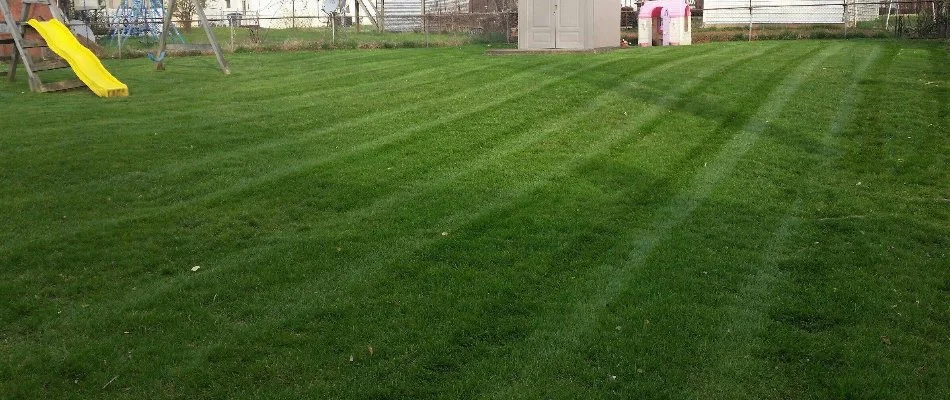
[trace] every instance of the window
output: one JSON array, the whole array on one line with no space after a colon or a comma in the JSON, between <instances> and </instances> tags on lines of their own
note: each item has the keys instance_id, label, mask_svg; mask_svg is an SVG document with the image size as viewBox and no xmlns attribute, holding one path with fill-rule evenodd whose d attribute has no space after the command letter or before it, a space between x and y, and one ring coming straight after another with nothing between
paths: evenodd
<instances>
[{"instance_id":1,"label":"window","mask_svg":"<svg viewBox=\"0 0 950 400\"><path fill-rule=\"evenodd\" d=\"M226 6L226 8L231 8L231 0L225 0Z\"/></svg>"}]
</instances>

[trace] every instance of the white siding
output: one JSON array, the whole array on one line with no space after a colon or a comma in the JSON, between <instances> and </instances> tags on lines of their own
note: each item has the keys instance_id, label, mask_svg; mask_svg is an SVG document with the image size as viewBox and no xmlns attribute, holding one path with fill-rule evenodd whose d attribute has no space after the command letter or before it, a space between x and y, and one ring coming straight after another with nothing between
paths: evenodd
<instances>
[{"instance_id":1,"label":"white siding","mask_svg":"<svg viewBox=\"0 0 950 400\"><path fill-rule=\"evenodd\" d=\"M385 0L384 5L384 11L386 31L410 31L422 29L422 0ZM469 0L426 0L425 14L469 13Z\"/></svg>"},{"instance_id":2,"label":"white siding","mask_svg":"<svg viewBox=\"0 0 950 400\"><path fill-rule=\"evenodd\" d=\"M844 20L844 8L841 0L750 0L753 8L751 18L753 23L761 24L778 23L782 24L805 23L834 23L841 24ZM746 24L750 23L749 0L706 0L704 4L703 23L708 25L721 24Z\"/></svg>"}]
</instances>

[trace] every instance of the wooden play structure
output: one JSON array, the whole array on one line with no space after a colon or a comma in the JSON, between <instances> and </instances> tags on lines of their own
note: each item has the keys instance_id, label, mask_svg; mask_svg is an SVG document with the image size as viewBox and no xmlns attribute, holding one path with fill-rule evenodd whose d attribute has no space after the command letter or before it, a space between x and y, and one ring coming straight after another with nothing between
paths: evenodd
<instances>
[{"instance_id":1,"label":"wooden play structure","mask_svg":"<svg viewBox=\"0 0 950 400\"><path fill-rule=\"evenodd\" d=\"M47 83L43 81L40 72L73 67L78 77L83 78L78 69L84 68L89 70L91 74L101 72L94 68L99 59L92 55L94 61L89 59L90 51L79 44L88 54L75 47L79 41L70 34L66 37L62 35L61 28L51 22L66 20L62 10L48 0L0 0L0 38L0 47L5 48L0 57L8 61L7 70L0 75L6 74L10 82L14 81L20 63L26 73L31 91L36 92L50 92L88 86L82 79L51 82ZM57 50L72 51L76 62L83 64L77 67L70 64L70 57L61 55ZM18 19L14 17L14 10L19 11Z\"/></svg>"},{"instance_id":2,"label":"wooden play structure","mask_svg":"<svg viewBox=\"0 0 950 400\"><path fill-rule=\"evenodd\" d=\"M519 22L518 47L522 50L553 49L591 49L618 46L620 37L620 8L615 0L519 0Z\"/></svg>"},{"instance_id":3,"label":"wooden play structure","mask_svg":"<svg viewBox=\"0 0 950 400\"><path fill-rule=\"evenodd\" d=\"M99 97L123 97L129 94L128 87L113 76L103 65L97 56L76 37L62 21L66 21L64 13L52 0L0 0L0 60L8 60L8 67L0 75L7 75L9 81L14 82L20 63L26 73L30 89L34 92L47 92L64 90L86 86ZM165 12L158 54L150 57L156 61L158 70L164 69L165 51L171 18L176 5L176 0L169 0L170 5ZM226 74L230 74L230 69L211 30L203 9L196 7L200 22L206 33L221 70ZM79 79L45 83L39 72L70 68ZM14 10L18 11L19 18L15 18Z\"/></svg>"},{"instance_id":4,"label":"wooden play structure","mask_svg":"<svg viewBox=\"0 0 950 400\"><path fill-rule=\"evenodd\" d=\"M664 46L691 45L691 7L683 0L657 0L655 1L648 1L641 6L638 15L638 43L640 47L655 46Z\"/></svg>"}]
</instances>

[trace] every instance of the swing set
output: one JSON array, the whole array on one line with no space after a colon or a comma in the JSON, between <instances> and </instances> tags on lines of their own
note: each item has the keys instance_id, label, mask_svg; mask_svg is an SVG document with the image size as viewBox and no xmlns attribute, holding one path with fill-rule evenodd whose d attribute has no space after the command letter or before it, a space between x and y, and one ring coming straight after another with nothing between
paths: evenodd
<instances>
[{"instance_id":1,"label":"swing set","mask_svg":"<svg viewBox=\"0 0 950 400\"><path fill-rule=\"evenodd\" d=\"M12 82L16 76L18 64L22 64L27 75L29 86L32 92L45 92L65 90L86 86L99 97L123 97L129 94L128 87L112 75L103 65L97 56L77 39L64 23L65 14L50 0L14 0L20 7L20 17L16 20L9 0L0 0L0 34L10 38L0 37L0 45L11 47L7 70L0 73ZM176 0L168 0L170 4L165 10L158 51L148 54L148 58L155 62L157 70L165 70L167 39L171 24L171 18L176 6ZM230 75L230 69L215 38L202 7L196 7L199 20L206 33L220 69L226 75ZM40 72L70 67L79 79L55 82L44 82ZM45 6L48 10L49 20L36 13L35 6Z\"/></svg>"}]
</instances>

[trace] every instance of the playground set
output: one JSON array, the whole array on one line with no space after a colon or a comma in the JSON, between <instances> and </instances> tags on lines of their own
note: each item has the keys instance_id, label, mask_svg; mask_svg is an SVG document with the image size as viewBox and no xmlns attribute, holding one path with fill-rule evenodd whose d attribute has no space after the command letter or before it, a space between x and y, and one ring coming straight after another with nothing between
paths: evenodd
<instances>
[{"instance_id":1,"label":"playground set","mask_svg":"<svg viewBox=\"0 0 950 400\"><path fill-rule=\"evenodd\" d=\"M112 75L103 65L98 57L76 37L62 21L66 21L64 13L52 0L0 0L0 60L8 60L7 71L0 71L0 76L6 75L11 82L15 79L19 63L26 72L30 89L34 92L46 92L66 90L86 86L99 97L124 97L129 95L128 87ZM168 36L171 26L171 17L176 5L176 0L170 0L170 6L164 12L158 51L148 56L156 63L157 70L163 70ZM222 72L229 75L230 71L210 27L202 7L197 7L196 12L209 40ZM79 79L45 83L39 72L70 68ZM145 27L146 32L119 31L119 35L148 34L155 31L155 27ZM19 11L19 19L14 18L14 10ZM141 4L141 0L134 0L135 4Z\"/></svg>"},{"instance_id":2,"label":"playground set","mask_svg":"<svg viewBox=\"0 0 950 400\"><path fill-rule=\"evenodd\" d=\"M113 38L120 42L125 38L136 37L157 38L161 33L163 28L160 22L164 19L165 10L163 0L121 0L119 6L109 18L110 26L108 37ZM173 23L170 28L173 36L183 44L184 39Z\"/></svg>"},{"instance_id":3,"label":"playground set","mask_svg":"<svg viewBox=\"0 0 950 400\"><path fill-rule=\"evenodd\" d=\"M9 82L15 79L19 63L26 71L30 89L35 92L59 91L85 86L101 97L128 97L129 89L106 69L98 57L78 39L62 21L67 21L63 12L52 0L0 0L0 61L8 61L8 67L0 75L7 75ZM619 33L619 15L617 7L602 6L606 0L585 0L573 3L566 0L521 0L525 10L533 10L532 15L546 17L523 21L523 34L519 38L519 49L592 49L615 46ZM159 70L164 70L169 35L182 39L172 22L177 0L169 0L167 9L161 0L121 0L119 11L113 21L109 36L117 38L140 36L159 37L157 51L147 54ZM691 9L685 0L658 0L645 2L639 10L639 46L691 44ZM230 69L212 32L203 7L196 7L195 11L223 74L230 74ZM70 68L79 79L45 83L39 72ZM334 17L341 5L335 0L326 0L323 11ZM162 16L161 25L157 23L157 16ZM19 20L13 16L19 10ZM588 13L591 8L598 12Z\"/></svg>"}]
</instances>

